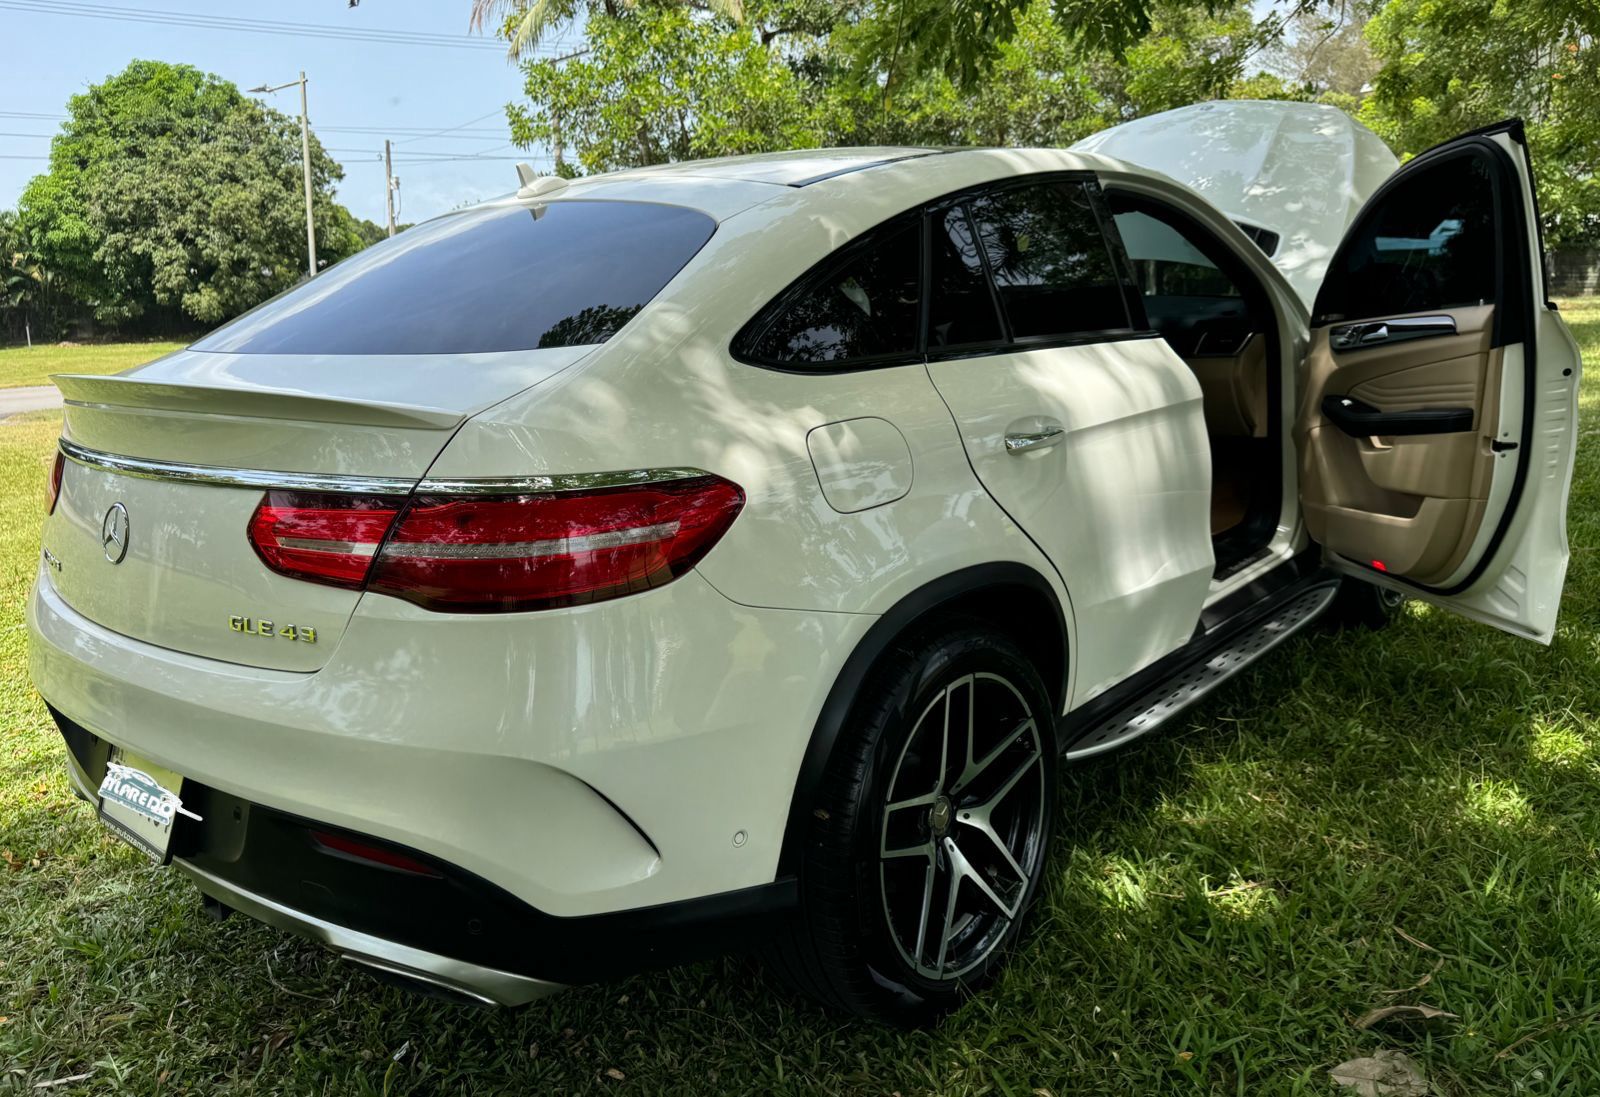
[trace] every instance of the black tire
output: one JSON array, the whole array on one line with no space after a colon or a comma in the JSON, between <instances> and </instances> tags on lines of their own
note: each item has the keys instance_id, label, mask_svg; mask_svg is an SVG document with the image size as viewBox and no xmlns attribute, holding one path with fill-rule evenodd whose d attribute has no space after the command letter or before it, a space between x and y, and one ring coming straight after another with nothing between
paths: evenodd
<instances>
[{"instance_id":1,"label":"black tire","mask_svg":"<svg viewBox=\"0 0 1600 1097\"><path fill-rule=\"evenodd\" d=\"M1348 576L1341 579L1340 588L1323 619L1328 626L1335 629L1353 628L1375 630L1387 627L1399 612L1405 601L1403 594Z\"/></svg>"},{"instance_id":2,"label":"black tire","mask_svg":"<svg viewBox=\"0 0 1600 1097\"><path fill-rule=\"evenodd\" d=\"M1009 637L978 621L954 621L911 638L888 653L866 682L835 748L811 812L800 873L800 907L791 927L768 949L768 962L785 980L827 1006L899 1025L924 1024L995 980L1018 938L1043 872L1056 804L1056 755L1050 699L1033 665ZM966 732L929 724L929 714L966 703L973 717ZM931 927L941 940L937 953L927 931ZM973 744L957 759L961 740Z\"/></svg>"}]
</instances>

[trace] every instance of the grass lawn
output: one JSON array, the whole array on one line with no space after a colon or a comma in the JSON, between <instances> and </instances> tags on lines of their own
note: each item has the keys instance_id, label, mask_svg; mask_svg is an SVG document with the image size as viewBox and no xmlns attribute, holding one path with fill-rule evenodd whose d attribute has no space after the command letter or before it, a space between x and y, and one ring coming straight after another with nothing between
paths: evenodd
<instances>
[{"instance_id":1,"label":"grass lawn","mask_svg":"<svg viewBox=\"0 0 1600 1097\"><path fill-rule=\"evenodd\" d=\"M1600 303L1568 308L1589 356L1570 527L1573 555L1558 635L1548 650L1418 606L1383 633L1304 634L1153 741L1066 774L1058 845L1031 934L999 987L928 1032L891 1032L830 1017L764 982L753 964L732 959L575 991L517 1013L499 1015L432 1003L384 988L321 949L239 918L213 925L191 887L110 839L67 790L60 741L26 679L22 603L36 560L40 486L57 425L52 415L0 428L0 846L0 1091L86 1074L47 1093L634 1093L1249 1094L1332 1094L1329 1066L1385 1047L1402 1048L1426 1068L1437 1095L1600 1093L1600 417ZM1458 1015L1428 1035L1353 1026L1372 1007L1418 1002Z\"/></svg>"},{"instance_id":2,"label":"grass lawn","mask_svg":"<svg viewBox=\"0 0 1600 1097\"><path fill-rule=\"evenodd\" d=\"M178 342L153 341L146 342L101 344L65 347L52 345L0 348L0 388L49 384L49 375L57 373L83 373L104 374L115 373L144 363L180 348L186 344Z\"/></svg>"}]
</instances>

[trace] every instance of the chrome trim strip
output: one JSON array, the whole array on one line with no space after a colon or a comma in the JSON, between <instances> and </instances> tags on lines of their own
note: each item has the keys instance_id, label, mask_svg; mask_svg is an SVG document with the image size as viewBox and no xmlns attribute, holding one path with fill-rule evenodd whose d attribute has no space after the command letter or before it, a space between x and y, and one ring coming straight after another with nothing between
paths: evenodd
<instances>
[{"instance_id":1,"label":"chrome trim strip","mask_svg":"<svg viewBox=\"0 0 1600 1097\"><path fill-rule=\"evenodd\" d=\"M381 555L386 558L493 560L535 559L558 555L574 555L667 540L677 534L680 524L676 520L654 525L575 536L523 542L449 543L388 540Z\"/></svg>"},{"instance_id":2,"label":"chrome trim strip","mask_svg":"<svg viewBox=\"0 0 1600 1097\"><path fill-rule=\"evenodd\" d=\"M259 489L305 490L374 495L409 495L414 489L420 494L481 495L539 494L652 484L711 476L707 471L689 467L622 470L588 473L550 474L515 477L484 477L412 479L240 469L128 457L91 449L61 438L58 449L69 459L83 465L141 478Z\"/></svg>"},{"instance_id":3,"label":"chrome trim strip","mask_svg":"<svg viewBox=\"0 0 1600 1097\"><path fill-rule=\"evenodd\" d=\"M317 940L357 963L401 974L454 991L485 1003L503 1006L519 1006L565 989L564 985L442 956L332 923L237 887L181 859L174 859L173 865L194 879L202 892L264 923Z\"/></svg>"},{"instance_id":4,"label":"chrome trim strip","mask_svg":"<svg viewBox=\"0 0 1600 1097\"><path fill-rule=\"evenodd\" d=\"M273 489L319 491L371 495L405 495L410 493L417 481L410 479L238 469L127 457L90 449L62 438L58 443L62 454L78 464L139 478L269 490Z\"/></svg>"},{"instance_id":5,"label":"chrome trim strip","mask_svg":"<svg viewBox=\"0 0 1600 1097\"><path fill-rule=\"evenodd\" d=\"M280 547L334 554L373 557L379 548L377 542L358 542L334 540L286 537L278 537L277 542Z\"/></svg>"},{"instance_id":6,"label":"chrome trim strip","mask_svg":"<svg viewBox=\"0 0 1600 1097\"><path fill-rule=\"evenodd\" d=\"M551 474L517 477L425 478L416 485L417 494L473 495L478 494L535 494L585 490L649 484L711 476L709 472L694 468L654 468L587 473Z\"/></svg>"}]
</instances>

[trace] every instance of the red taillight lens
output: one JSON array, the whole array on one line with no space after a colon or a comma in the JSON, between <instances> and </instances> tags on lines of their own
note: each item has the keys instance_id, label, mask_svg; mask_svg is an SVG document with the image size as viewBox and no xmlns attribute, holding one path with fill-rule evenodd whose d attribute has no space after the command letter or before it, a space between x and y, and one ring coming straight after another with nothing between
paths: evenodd
<instances>
[{"instance_id":1,"label":"red taillight lens","mask_svg":"<svg viewBox=\"0 0 1600 1097\"><path fill-rule=\"evenodd\" d=\"M661 483L594 490L475 498L424 496L411 500L381 551L371 577L370 589L404 598L431 609L461 612L490 612L560 607L612 598L662 585L692 568L728 529L744 503L740 487L712 475Z\"/></svg>"},{"instance_id":2,"label":"red taillight lens","mask_svg":"<svg viewBox=\"0 0 1600 1097\"><path fill-rule=\"evenodd\" d=\"M59 497L64 473L65 456L58 448L47 483L46 496L46 512L47 516L53 513Z\"/></svg>"},{"instance_id":3,"label":"red taillight lens","mask_svg":"<svg viewBox=\"0 0 1600 1097\"><path fill-rule=\"evenodd\" d=\"M653 484L508 496L421 496L410 499L276 491L267 494L250 520L249 539L264 562L279 574L355 589L369 589L409 600L430 609L457 612L499 612L559 607L608 599L665 584L693 567L727 530L743 506L744 494L736 484L708 475Z\"/></svg>"},{"instance_id":4,"label":"red taillight lens","mask_svg":"<svg viewBox=\"0 0 1600 1097\"><path fill-rule=\"evenodd\" d=\"M398 498L345 496L336 494L281 491L270 491L255 510L249 526L249 539L258 554L272 570L286 575L359 590L364 585L375 555L404 500Z\"/></svg>"}]
</instances>

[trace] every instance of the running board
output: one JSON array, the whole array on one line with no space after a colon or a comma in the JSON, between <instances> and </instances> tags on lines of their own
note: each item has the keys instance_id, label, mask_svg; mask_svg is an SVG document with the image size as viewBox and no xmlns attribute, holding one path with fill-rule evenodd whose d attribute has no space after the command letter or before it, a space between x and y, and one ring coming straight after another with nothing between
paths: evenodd
<instances>
[{"instance_id":1,"label":"running board","mask_svg":"<svg viewBox=\"0 0 1600 1097\"><path fill-rule=\"evenodd\" d=\"M1069 762L1085 759L1120 747L1156 729L1315 620L1330 605L1338 590L1337 583L1314 586L1265 616L1259 623L1240 632L1200 661L1190 663L1117 710L1074 740L1064 755Z\"/></svg>"}]
</instances>

